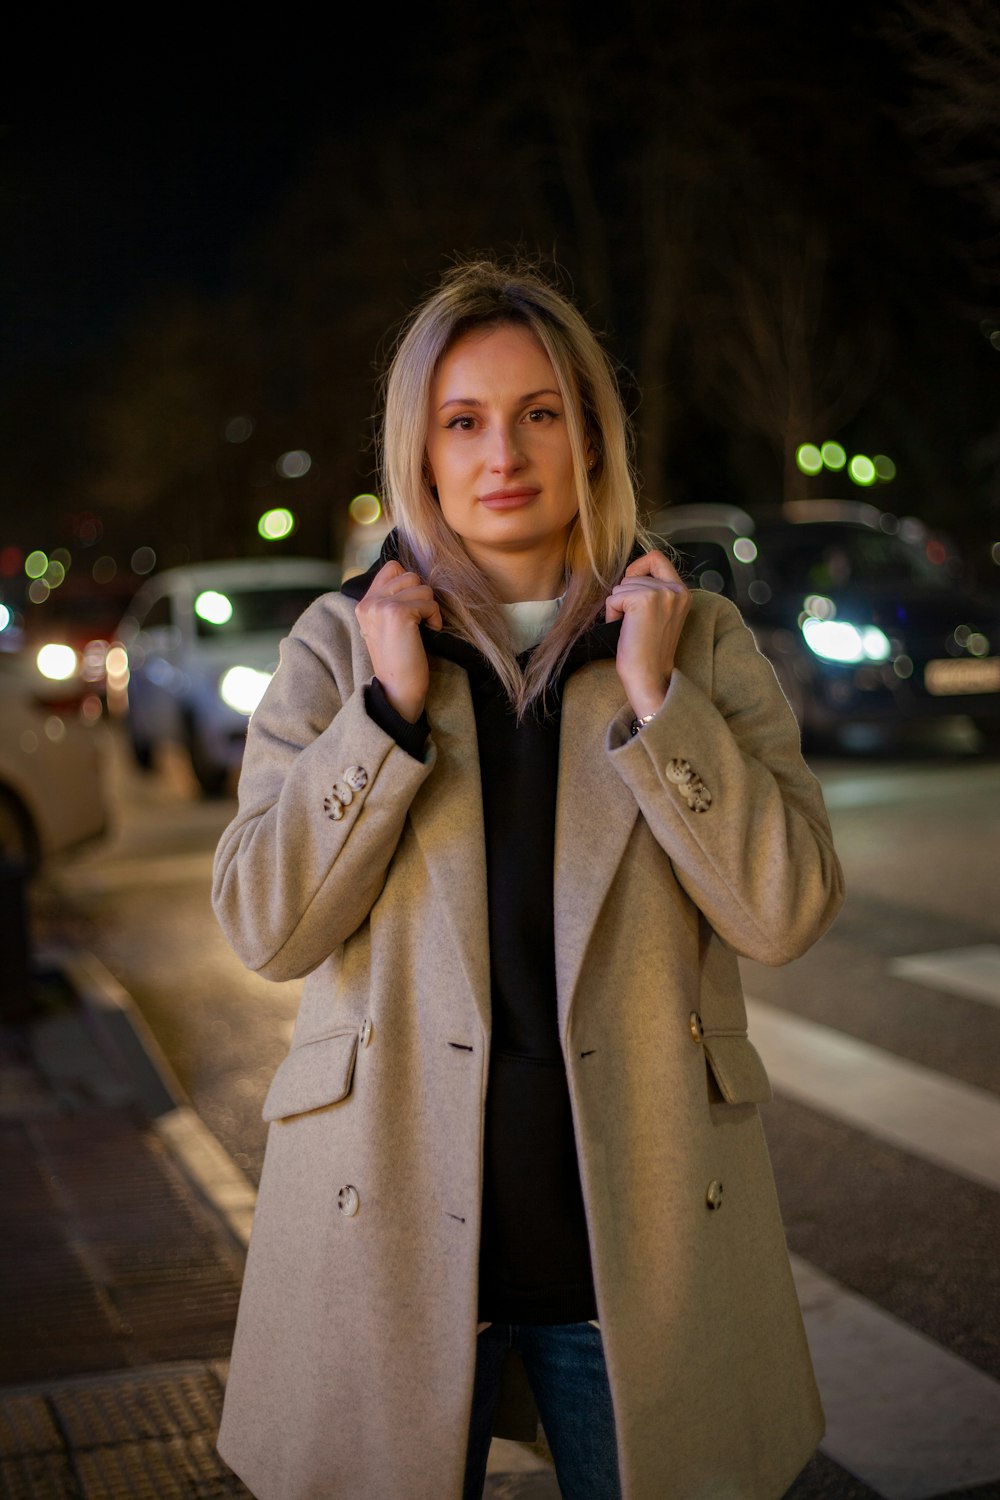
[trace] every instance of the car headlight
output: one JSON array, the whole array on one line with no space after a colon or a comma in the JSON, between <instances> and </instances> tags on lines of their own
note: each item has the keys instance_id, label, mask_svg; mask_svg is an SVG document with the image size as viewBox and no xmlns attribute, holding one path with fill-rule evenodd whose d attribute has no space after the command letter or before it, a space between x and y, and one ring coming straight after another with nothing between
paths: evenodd
<instances>
[{"instance_id":1,"label":"car headlight","mask_svg":"<svg viewBox=\"0 0 1000 1500\"><path fill-rule=\"evenodd\" d=\"M801 624L802 633L811 651L822 659L847 664L854 664L866 661L887 661L892 653L889 640L882 630L875 626L858 626L847 621L807 617Z\"/></svg>"},{"instance_id":2,"label":"car headlight","mask_svg":"<svg viewBox=\"0 0 1000 1500\"><path fill-rule=\"evenodd\" d=\"M36 656L36 665L43 676L52 681L65 681L74 676L78 668L78 659L76 651L70 646L65 644L50 642L39 649Z\"/></svg>"},{"instance_id":3,"label":"car headlight","mask_svg":"<svg viewBox=\"0 0 1000 1500\"><path fill-rule=\"evenodd\" d=\"M221 679L219 685L219 692L222 699L229 707L248 716L255 710L273 674L246 666L238 665L228 669Z\"/></svg>"}]
</instances>

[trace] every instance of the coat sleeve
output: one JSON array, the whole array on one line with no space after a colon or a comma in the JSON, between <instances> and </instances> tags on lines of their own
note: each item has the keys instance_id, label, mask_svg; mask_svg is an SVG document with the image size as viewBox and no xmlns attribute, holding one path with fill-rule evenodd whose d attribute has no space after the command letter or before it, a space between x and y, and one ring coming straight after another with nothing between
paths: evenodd
<instances>
[{"instance_id":1,"label":"coat sleeve","mask_svg":"<svg viewBox=\"0 0 1000 1500\"><path fill-rule=\"evenodd\" d=\"M228 941L247 967L275 980L297 978L317 967L363 923L380 893L411 802L432 769L436 755L431 745L423 762L412 757L369 717L364 703L364 681L355 680L357 657L347 623L335 617L325 600L317 602L282 644L279 666L250 722L240 780L238 813L222 836L215 856L212 905Z\"/></svg>"},{"instance_id":2,"label":"coat sleeve","mask_svg":"<svg viewBox=\"0 0 1000 1500\"><path fill-rule=\"evenodd\" d=\"M678 881L724 941L739 954L775 966L800 956L830 924L843 901L843 878L818 782L801 757L799 729L769 662L761 655L735 607L723 599L695 596L663 708L638 736L629 736L630 712L619 715L610 726L606 747L612 764L634 794L653 835L670 858Z\"/></svg>"}]
</instances>

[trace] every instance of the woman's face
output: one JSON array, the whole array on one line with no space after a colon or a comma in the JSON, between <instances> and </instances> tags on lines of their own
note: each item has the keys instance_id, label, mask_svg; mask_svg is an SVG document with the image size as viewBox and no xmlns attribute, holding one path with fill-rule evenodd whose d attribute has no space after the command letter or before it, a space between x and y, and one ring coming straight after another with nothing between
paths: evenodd
<instances>
[{"instance_id":1,"label":"woman's face","mask_svg":"<svg viewBox=\"0 0 1000 1500\"><path fill-rule=\"evenodd\" d=\"M460 338L441 360L431 386L426 450L430 474L445 521L462 540L472 559L503 588L504 580L515 575L561 578L568 532L578 509L565 407L551 362L531 331L518 325L505 325L483 332L474 331Z\"/></svg>"}]
</instances>

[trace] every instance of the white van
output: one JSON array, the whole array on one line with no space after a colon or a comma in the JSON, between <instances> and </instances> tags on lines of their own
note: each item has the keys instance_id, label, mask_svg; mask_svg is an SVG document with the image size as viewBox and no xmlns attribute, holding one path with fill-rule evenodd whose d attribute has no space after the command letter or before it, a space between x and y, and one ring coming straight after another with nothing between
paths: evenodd
<instances>
[{"instance_id":1,"label":"white van","mask_svg":"<svg viewBox=\"0 0 1000 1500\"><path fill-rule=\"evenodd\" d=\"M208 562L167 570L151 577L135 595L117 634L128 655L128 713L131 742L139 765L150 766L155 745L172 740L187 746L195 776L206 796L222 795L230 773L241 761L248 720L277 665L279 643L313 599L340 586L340 568L319 559L268 559Z\"/></svg>"}]
</instances>

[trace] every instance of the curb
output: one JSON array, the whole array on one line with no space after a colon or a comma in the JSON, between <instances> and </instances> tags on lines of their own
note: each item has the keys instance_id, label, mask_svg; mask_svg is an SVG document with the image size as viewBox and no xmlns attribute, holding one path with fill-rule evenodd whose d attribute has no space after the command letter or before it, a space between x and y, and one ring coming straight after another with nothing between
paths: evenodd
<instances>
[{"instance_id":1,"label":"curb","mask_svg":"<svg viewBox=\"0 0 1000 1500\"><path fill-rule=\"evenodd\" d=\"M222 1223L240 1251L246 1252L256 1200L256 1190L192 1107L154 1035L131 996L95 956L85 952L41 954L41 962L60 970L74 991L116 1069L130 1081L136 1100L198 1194Z\"/></svg>"}]
</instances>

